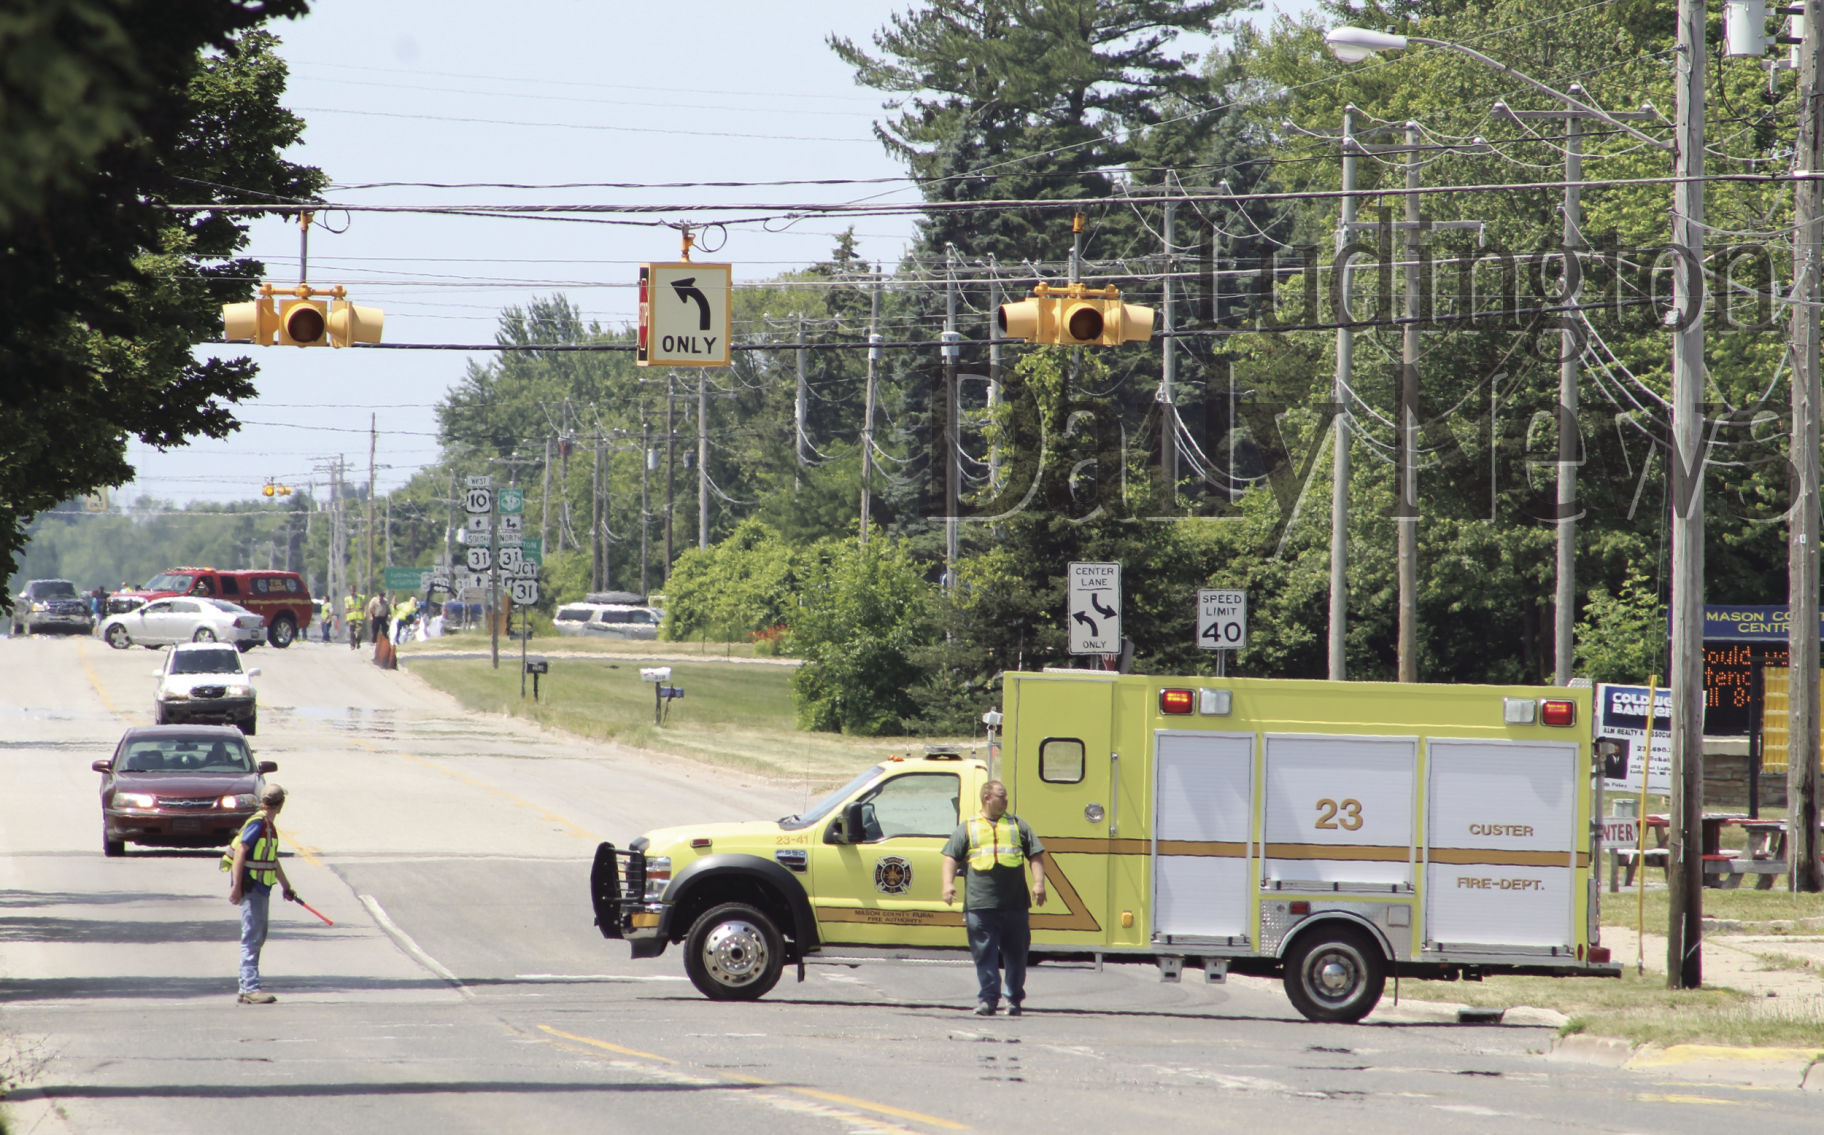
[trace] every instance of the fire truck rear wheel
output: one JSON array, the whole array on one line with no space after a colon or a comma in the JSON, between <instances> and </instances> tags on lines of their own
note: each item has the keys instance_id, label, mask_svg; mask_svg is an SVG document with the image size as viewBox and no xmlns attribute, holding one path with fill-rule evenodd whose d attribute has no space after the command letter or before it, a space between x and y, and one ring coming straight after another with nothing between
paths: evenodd
<instances>
[{"instance_id":1,"label":"fire truck rear wheel","mask_svg":"<svg viewBox=\"0 0 1824 1135\"><path fill-rule=\"evenodd\" d=\"M712 908L697 919L685 941L685 963L688 976L701 993L713 1000L752 1000L761 997L776 985L783 970L784 950L781 933L764 913L747 904L729 903Z\"/></svg>"},{"instance_id":2,"label":"fire truck rear wheel","mask_svg":"<svg viewBox=\"0 0 1824 1135\"><path fill-rule=\"evenodd\" d=\"M1358 929L1341 927L1314 930L1296 943L1286 963L1283 980L1288 997L1301 1014L1313 1021L1354 1023L1365 1017L1377 1004L1384 989L1387 965L1380 949L1368 934Z\"/></svg>"}]
</instances>

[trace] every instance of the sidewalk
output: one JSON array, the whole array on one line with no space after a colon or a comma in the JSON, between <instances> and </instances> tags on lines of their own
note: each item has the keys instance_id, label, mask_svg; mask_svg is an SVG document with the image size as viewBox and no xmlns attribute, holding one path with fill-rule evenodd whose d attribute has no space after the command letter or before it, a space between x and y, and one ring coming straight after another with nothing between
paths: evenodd
<instances>
[{"instance_id":1,"label":"sidewalk","mask_svg":"<svg viewBox=\"0 0 1824 1135\"><path fill-rule=\"evenodd\" d=\"M1748 1009L1755 1014L1824 1021L1824 928L1811 919L1782 934L1734 934L1706 920L1702 949L1702 983L1752 994ZM1824 1029L1821 1025L1817 1046L1808 1048L1738 1047L1703 1045L1635 1046L1616 1038L1579 1035L1558 1038L1551 1057L1591 1062L1672 1078L1762 1088L1801 1089L1824 1094ZM1666 971L1667 937L1650 933L1639 939L1632 930L1604 925L1601 938L1615 960L1631 967L1644 952L1645 971L1663 975Z\"/></svg>"}]
</instances>

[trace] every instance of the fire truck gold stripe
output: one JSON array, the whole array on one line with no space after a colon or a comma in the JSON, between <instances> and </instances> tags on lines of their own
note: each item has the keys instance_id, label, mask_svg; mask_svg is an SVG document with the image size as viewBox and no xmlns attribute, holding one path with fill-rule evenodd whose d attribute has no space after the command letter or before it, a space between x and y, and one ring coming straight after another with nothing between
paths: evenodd
<instances>
[{"instance_id":1,"label":"fire truck gold stripe","mask_svg":"<svg viewBox=\"0 0 1824 1135\"><path fill-rule=\"evenodd\" d=\"M1096 837L1063 837L1041 836L1046 852L1066 854L1127 855L1150 853L1151 841L1144 839L1136 839Z\"/></svg>"},{"instance_id":2,"label":"fire truck gold stripe","mask_svg":"<svg viewBox=\"0 0 1824 1135\"><path fill-rule=\"evenodd\" d=\"M1048 853L1053 849L1048 843L1045 860L1046 880L1057 901L1062 902L1066 909L1064 914L1047 913L1045 908L1034 907L1028 919L1032 930L1048 930L1100 932L1101 927L1054 856ZM1119 841L1140 843L1144 841Z\"/></svg>"},{"instance_id":3,"label":"fire truck gold stripe","mask_svg":"<svg viewBox=\"0 0 1824 1135\"><path fill-rule=\"evenodd\" d=\"M898 908L821 906L816 906L816 917L822 923L855 923L880 925L945 926L960 928L965 924L962 911L929 911Z\"/></svg>"},{"instance_id":4,"label":"fire truck gold stripe","mask_svg":"<svg viewBox=\"0 0 1824 1135\"><path fill-rule=\"evenodd\" d=\"M1157 843L1159 855L1238 858L1247 856L1248 844L1241 842L1219 841L1162 840Z\"/></svg>"},{"instance_id":5,"label":"fire truck gold stripe","mask_svg":"<svg viewBox=\"0 0 1824 1135\"><path fill-rule=\"evenodd\" d=\"M1344 860L1390 862L1405 862L1412 858L1412 850L1404 846L1286 843L1267 843L1265 847L1265 858L1288 860Z\"/></svg>"},{"instance_id":6,"label":"fire truck gold stripe","mask_svg":"<svg viewBox=\"0 0 1824 1135\"><path fill-rule=\"evenodd\" d=\"M1570 857L1569 851L1526 851L1481 849L1435 848L1429 850L1429 860L1434 863L1456 865L1482 864L1508 866L1564 867L1568 865ZM1587 866L1587 853L1578 853L1578 866Z\"/></svg>"}]
</instances>

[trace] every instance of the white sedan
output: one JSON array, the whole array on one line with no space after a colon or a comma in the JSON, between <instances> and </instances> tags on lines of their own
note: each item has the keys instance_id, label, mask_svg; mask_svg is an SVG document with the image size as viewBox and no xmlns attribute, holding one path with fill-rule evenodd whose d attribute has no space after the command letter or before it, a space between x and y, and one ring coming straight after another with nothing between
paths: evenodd
<instances>
[{"instance_id":1,"label":"white sedan","mask_svg":"<svg viewBox=\"0 0 1824 1135\"><path fill-rule=\"evenodd\" d=\"M157 599L131 611L110 616L103 622L100 633L110 646L120 650L136 644L150 648L181 642L220 642L233 644L244 651L265 640L266 634L262 617L236 604L217 599L190 596Z\"/></svg>"}]
</instances>

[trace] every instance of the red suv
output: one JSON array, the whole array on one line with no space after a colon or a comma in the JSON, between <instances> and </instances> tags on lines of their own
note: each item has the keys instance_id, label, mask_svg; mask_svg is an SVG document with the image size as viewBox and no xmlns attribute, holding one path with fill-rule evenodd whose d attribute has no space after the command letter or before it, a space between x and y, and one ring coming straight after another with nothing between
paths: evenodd
<instances>
[{"instance_id":1,"label":"red suv","mask_svg":"<svg viewBox=\"0 0 1824 1135\"><path fill-rule=\"evenodd\" d=\"M113 611L118 600L123 610L160 597L191 595L224 599L260 615L266 625L268 643L282 650L310 625L313 609L312 598L301 576L295 572L260 570L220 570L209 567L175 567L155 577L139 589L117 592L109 604Z\"/></svg>"}]
</instances>

